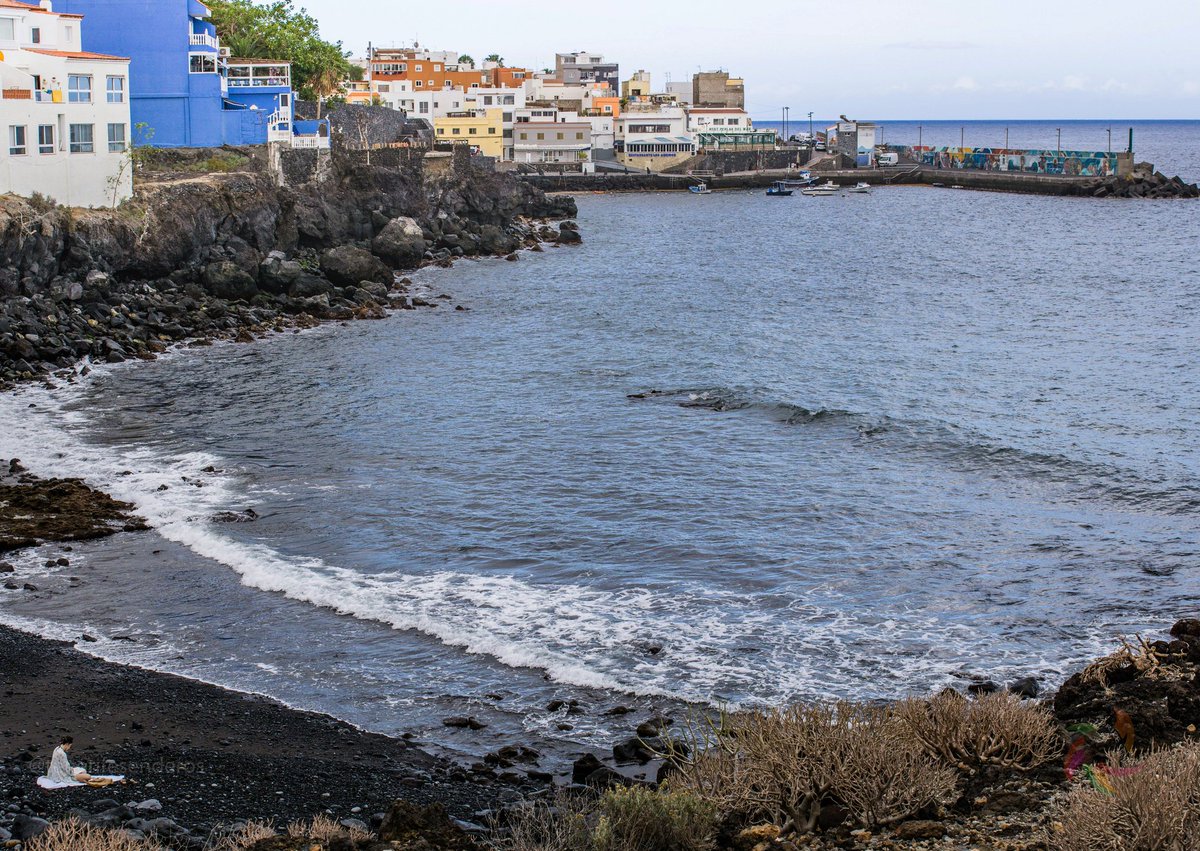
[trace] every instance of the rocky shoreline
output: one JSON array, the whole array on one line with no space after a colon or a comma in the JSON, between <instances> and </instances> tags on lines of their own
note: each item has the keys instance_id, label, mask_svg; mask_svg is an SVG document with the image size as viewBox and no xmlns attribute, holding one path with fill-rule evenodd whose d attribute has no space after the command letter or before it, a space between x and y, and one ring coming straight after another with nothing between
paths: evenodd
<instances>
[{"instance_id":1,"label":"rocky shoreline","mask_svg":"<svg viewBox=\"0 0 1200 851\"><path fill-rule=\"evenodd\" d=\"M316 843L281 837L272 844L236 846L260 849L288 849L481 848L506 842L504 826L521 817L530 800L551 800L556 785L583 800L607 790L641 785L612 766L647 762L660 781L672 776L671 759L662 760L662 739L685 740L684 724L661 718L639 725L640 752L619 744L612 753L578 759L568 777L504 769L514 761L537 764L535 751L515 747L470 770L433 758L407 740L368 733L327 716L288 708L269 699L94 658L67 644L0 627L0 730L4 730L0 752L0 843L19 843L65 817L150 837L171 848L198 849L251 821L279 828L317 816L357 832L355 841ZM1075 731L1086 730L1086 751L1093 757L1127 745L1143 753L1173 744L1197 742L1196 723L1200 718L1200 619L1179 621L1165 639L1125 647L1074 676L1048 701L1027 700L1061 729L1062 744L1046 762L1014 770L994 763L964 771L950 800L881 829L857 829L837 808L824 808L815 827L800 838L766 826L725 836L713 847L754 851L808 848L880 849L961 848L1025 851L1055 848L1056 816L1071 785L1061 760ZM95 772L127 774L131 783L104 789L37 790L34 781L44 770L56 740L65 733L76 737L73 761ZM412 842L379 841L409 831ZM985 695L993 686L982 682L973 692Z\"/></svg>"},{"instance_id":2,"label":"rocky shoreline","mask_svg":"<svg viewBox=\"0 0 1200 851\"><path fill-rule=\"evenodd\" d=\"M0 206L0 387L73 367L82 359L112 363L134 358L153 358L179 341L248 340L264 333L312 326L320 322L383 318L388 310L438 306L410 293L404 272L430 264L447 265L463 257L496 256L519 259L518 251L579 242L575 203L570 197L550 197L507 176L477 168L467 159L445 174L427 175L420 156L401 157L365 169L348 153L333 155L331 176L299 186L281 187L251 159L245 171L144 181L136 198L117 210L70 210L37 199L4 198ZM552 228L547 220L568 220Z\"/></svg>"}]
</instances>

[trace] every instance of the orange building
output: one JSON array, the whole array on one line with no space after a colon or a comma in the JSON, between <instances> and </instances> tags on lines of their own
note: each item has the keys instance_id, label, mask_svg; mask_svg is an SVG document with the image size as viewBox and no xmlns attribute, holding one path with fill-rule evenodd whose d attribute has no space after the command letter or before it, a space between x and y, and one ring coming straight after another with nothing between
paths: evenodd
<instances>
[{"instance_id":1,"label":"orange building","mask_svg":"<svg viewBox=\"0 0 1200 851\"><path fill-rule=\"evenodd\" d=\"M518 88L523 86L529 72L522 68L495 68L479 70L452 70L442 61L430 57L426 52L410 49L381 49L373 49L369 62L369 70L372 81L408 81L414 89Z\"/></svg>"},{"instance_id":2,"label":"orange building","mask_svg":"<svg viewBox=\"0 0 1200 851\"><path fill-rule=\"evenodd\" d=\"M589 107L585 113L590 116L610 116L614 119L620 117L620 98L616 96L603 96L601 97L591 97L589 101Z\"/></svg>"}]
</instances>

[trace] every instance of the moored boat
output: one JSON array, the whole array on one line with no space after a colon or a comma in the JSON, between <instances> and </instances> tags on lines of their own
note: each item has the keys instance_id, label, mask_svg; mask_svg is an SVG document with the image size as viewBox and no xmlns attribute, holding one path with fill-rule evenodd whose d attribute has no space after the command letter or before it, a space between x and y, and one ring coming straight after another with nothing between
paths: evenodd
<instances>
[{"instance_id":1,"label":"moored boat","mask_svg":"<svg viewBox=\"0 0 1200 851\"><path fill-rule=\"evenodd\" d=\"M849 193L868 194L871 192L871 185L865 182L858 182L855 186L848 189Z\"/></svg>"},{"instance_id":2,"label":"moored boat","mask_svg":"<svg viewBox=\"0 0 1200 851\"><path fill-rule=\"evenodd\" d=\"M782 181L777 181L770 186L766 191L767 196L782 197L790 196L793 194L793 190L785 186Z\"/></svg>"},{"instance_id":3,"label":"moored boat","mask_svg":"<svg viewBox=\"0 0 1200 851\"><path fill-rule=\"evenodd\" d=\"M689 192L693 194L712 194L712 190L708 188L707 184L703 183L695 185L689 185L688 188Z\"/></svg>"},{"instance_id":4,"label":"moored boat","mask_svg":"<svg viewBox=\"0 0 1200 851\"><path fill-rule=\"evenodd\" d=\"M839 190L839 186L829 179L825 184L815 185L801 190L803 195L810 196L824 196L837 194Z\"/></svg>"}]
</instances>

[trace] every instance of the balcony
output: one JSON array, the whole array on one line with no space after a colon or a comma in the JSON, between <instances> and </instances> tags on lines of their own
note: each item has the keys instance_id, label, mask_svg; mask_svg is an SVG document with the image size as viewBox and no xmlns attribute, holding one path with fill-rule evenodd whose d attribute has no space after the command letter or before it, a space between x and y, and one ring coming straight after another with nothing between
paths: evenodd
<instances>
[{"instance_id":1,"label":"balcony","mask_svg":"<svg viewBox=\"0 0 1200 851\"><path fill-rule=\"evenodd\" d=\"M216 37L206 33L190 33L189 44L193 47L207 47L215 50L219 50L219 41Z\"/></svg>"},{"instance_id":2,"label":"balcony","mask_svg":"<svg viewBox=\"0 0 1200 851\"><path fill-rule=\"evenodd\" d=\"M290 66L286 64L260 64L240 63L235 60L228 64L227 83L230 88L281 88L290 90L291 86L290 71Z\"/></svg>"}]
</instances>

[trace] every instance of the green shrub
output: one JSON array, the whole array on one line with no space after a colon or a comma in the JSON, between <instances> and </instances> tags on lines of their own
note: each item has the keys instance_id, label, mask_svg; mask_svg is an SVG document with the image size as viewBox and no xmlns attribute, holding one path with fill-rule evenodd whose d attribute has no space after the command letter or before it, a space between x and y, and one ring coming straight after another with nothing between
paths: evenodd
<instances>
[{"instance_id":1,"label":"green shrub","mask_svg":"<svg viewBox=\"0 0 1200 851\"><path fill-rule=\"evenodd\" d=\"M715 805L691 794L679 792L657 792L638 786L607 791L597 804L598 819L590 843L591 851L704 851L713 847L717 827L716 822L717 811Z\"/></svg>"}]
</instances>

